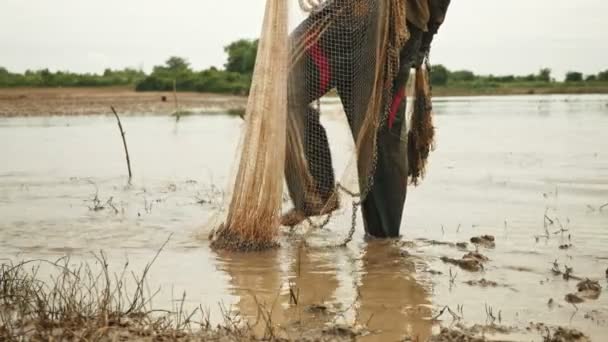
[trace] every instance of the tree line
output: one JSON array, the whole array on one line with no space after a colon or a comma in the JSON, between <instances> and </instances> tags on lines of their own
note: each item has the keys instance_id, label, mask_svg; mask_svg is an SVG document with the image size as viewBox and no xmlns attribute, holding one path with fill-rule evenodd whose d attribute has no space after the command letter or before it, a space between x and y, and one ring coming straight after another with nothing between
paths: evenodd
<instances>
[{"instance_id":1,"label":"tree line","mask_svg":"<svg viewBox=\"0 0 608 342\"><path fill-rule=\"evenodd\" d=\"M193 70L188 61L180 57L170 57L163 65L155 66L149 75L142 71L129 68L118 70L107 69L101 74L81 74L60 71L52 72L47 69L34 71L29 70L22 74L9 72L6 68L0 67L0 87L90 87L113 86L132 86L138 91L172 91L175 84L177 91L187 91L236 94L248 94L257 52L257 40L243 40L233 42L224 48L227 55L227 60L222 69L214 67L199 71ZM513 75L478 75L468 70L458 70L452 71L442 65L432 66L431 82L434 86L480 88L491 88L506 85L544 85L561 83L552 77L551 70L547 68L541 69L538 73L521 76ZM608 69L595 75L588 75L575 71L568 72L563 82L568 83L579 82L608 82Z\"/></svg>"},{"instance_id":2,"label":"tree line","mask_svg":"<svg viewBox=\"0 0 608 342\"><path fill-rule=\"evenodd\" d=\"M531 74L522 76L514 75L504 75L500 76L490 75L477 75L468 70L463 70L451 71L442 65L436 65L432 67L431 78L431 83L436 86L465 85L470 85L491 86L495 84L522 83L555 83L560 82L553 78L549 68L543 68L536 74ZM567 83L578 82L608 82L608 69L597 74L585 75L583 73L575 71L568 71L563 82Z\"/></svg>"}]
</instances>

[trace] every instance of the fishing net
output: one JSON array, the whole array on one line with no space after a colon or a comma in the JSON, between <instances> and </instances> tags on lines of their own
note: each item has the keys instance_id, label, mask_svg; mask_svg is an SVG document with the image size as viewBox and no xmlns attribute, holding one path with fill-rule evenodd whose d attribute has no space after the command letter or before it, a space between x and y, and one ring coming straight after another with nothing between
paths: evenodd
<instances>
[{"instance_id":1,"label":"fishing net","mask_svg":"<svg viewBox=\"0 0 608 342\"><path fill-rule=\"evenodd\" d=\"M280 224L291 226L302 223L316 228L331 225L350 227L347 242L357 226L357 211L379 180L376 170L383 161L377 153L387 139L380 135L391 130L397 141L407 141L406 119L395 124L393 114L396 101L405 95L405 88L396 87L394 82L400 71L400 53L409 38L404 0L267 0L265 16L239 150L237 169L229 194L230 199L214 219L213 245L219 248L254 250L274 246ZM352 138L352 150L340 146L330 146L328 136L321 119L325 106L322 98L330 98L339 104ZM332 154L340 153L340 159L349 161L341 165L342 175L338 182ZM407 168L407 146L396 158L403 158L402 167ZM400 185L406 186L408 173L405 169ZM283 201L284 193L288 195L289 201ZM388 129L399 124L398 130Z\"/></svg>"}]
</instances>

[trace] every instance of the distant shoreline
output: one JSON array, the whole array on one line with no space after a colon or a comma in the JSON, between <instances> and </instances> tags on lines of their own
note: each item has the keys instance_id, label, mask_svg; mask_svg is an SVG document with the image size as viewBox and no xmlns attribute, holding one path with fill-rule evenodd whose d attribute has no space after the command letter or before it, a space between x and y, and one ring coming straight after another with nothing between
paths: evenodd
<instances>
[{"instance_id":1,"label":"distant shoreline","mask_svg":"<svg viewBox=\"0 0 608 342\"><path fill-rule=\"evenodd\" d=\"M116 107L120 114L129 115L147 114L152 115L176 115L176 108L172 92L137 92L130 87L58 88L26 88L0 88L0 117L55 116L86 115L110 115L110 106ZM555 86L545 87L515 86L493 88L447 87L433 87L433 95L437 97L525 95L532 95L571 94L575 95L586 94L608 94L608 84L588 85L584 86L559 84ZM247 96L230 95L210 93L179 92L177 112L181 115L200 114L216 114L227 113L233 115L242 115L247 102Z\"/></svg>"},{"instance_id":2,"label":"distant shoreline","mask_svg":"<svg viewBox=\"0 0 608 342\"><path fill-rule=\"evenodd\" d=\"M242 96L190 92L178 93L177 109L172 92L136 92L130 87L106 87L46 88L0 88L0 117L55 116L88 115L108 115L112 113L109 107L114 106L120 115L175 115L176 111L181 115L193 114L238 113L246 106L247 98Z\"/></svg>"},{"instance_id":3,"label":"distant shoreline","mask_svg":"<svg viewBox=\"0 0 608 342\"><path fill-rule=\"evenodd\" d=\"M438 97L457 96L480 96L535 95L562 95L571 94L575 95L590 94L608 94L608 83L604 82L598 82L598 84L588 83L580 82L582 83L574 83L571 85L567 83L551 83L539 85L502 85L498 87L482 87L478 88L466 86L461 87L457 86L433 86L433 95Z\"/></svg>"}]
</instances>

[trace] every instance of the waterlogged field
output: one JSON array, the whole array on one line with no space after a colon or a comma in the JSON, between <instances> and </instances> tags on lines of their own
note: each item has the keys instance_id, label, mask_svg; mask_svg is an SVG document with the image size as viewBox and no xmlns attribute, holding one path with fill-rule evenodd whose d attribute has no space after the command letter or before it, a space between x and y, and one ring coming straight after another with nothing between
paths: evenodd
<instances>
[{"instance_id":1,"label":"waterlogged field","mask_svg":"<svg viewBox=\"0 0 608 342\"><path fill-rule=\"evenodd\" d=\"M437 149L431 156L428 174L422 185L409 191L401 237L398 241L365 241L361 226L347 248L325 248L348 235L349 224L303 234L301 230L281 232L281 249L255 255L211 251L206 237L210 230L205 224L223 203L242 122L239 117L194 115L176 119L168 116L131 115L123 117L135 177L128 185L123 150L115 119L110 116L48 116L0 118L0 256L4 262L35 259L54 260L68 255L73 266L85 261L95 264L93 254L103 250L111 270L119 272L128 260L129 268L140 272L168 240L147 275L150 292L160 289L151 304L157 309L172 309L185 292L184 306L191 309L200 305L209 311L213 323L222 323L227 310L238 312L263 334L264 322L271 321L278 335L296 338L335 334L349 339L352 333L364 340L428 340L440 327L477 326L474 331L491 339L542 340L544 332L531 322L578 329L596 342L608 339L608 204L608 96L555 96L444 98L436 100ZM352 144L336 102L330 101L322 105L336 112L323 118L329 134L338 170L349 161ZM577 283L588 278L602 286L596 293L577 292ZM491 234L495 242L474 240L470 238ZM574 294L585 301L574 305L567 294ZM260 320L261 307L266 309L266 320Z\"/></svg>"}]
</instances>

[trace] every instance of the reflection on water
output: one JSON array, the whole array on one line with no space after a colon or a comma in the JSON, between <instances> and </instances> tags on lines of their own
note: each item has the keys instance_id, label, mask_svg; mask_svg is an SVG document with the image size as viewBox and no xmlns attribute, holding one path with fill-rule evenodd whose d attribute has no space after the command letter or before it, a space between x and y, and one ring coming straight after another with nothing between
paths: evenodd
<instances>
[{"instance_id":1,"label":"reflection on water","mask_svg":"<svg viewBox=\"0 0 608 342\"><path fill-rule=\"evenodd\" d=\"M321 330L334 323L355 323L369 326L368 340L393 340L407 335L425 340L432 332L431 318L438 307L462 307L466 323L485 323L487 305L501 312L502 324L524 326L533 321L576 326L601 341L607 330L608 300L605 291L598 300L585 302L577 314L563 299L566 293L576 292L575 284L553 276L549 270L553 261L573 267L575 274L603 281L608 258L608 208L600 209L608 200L608 160L607 156L608 96L535 96L438 99L435 106L438 146L431 158L428 176L420 187L409 191L402 238L415 243L365 241L360 230L347 248L318 248L347 234L348 225L313 232L303 247L299 233L282 235L282 249L259 254L216 253L210 250L207 242L196 238L209 216L222 201L222 190L227 183L241 124L240 119L223 116L186 116L178 123L167 117L126 117L122 120L127 134L135 179L129 187L126 182L123 148L113 117L0 118L0 258L54 258L68 254L76 258L89 258L90 252L103 249L119 268L127 258L136 270L150 259L171 233L172 238L152 269L151 285L164 288L155 305L170 305L171 293L187 292L190 305L209 307L219 317L218 302L235 308L254 322L262 306L270 311L273 322L281 324L286 335L295 322L312 330ZM451 247L421 242L419 238L456 243L484 234L496 235L497 247L479 250L491 259L482 274L474 274L452 268L456 280L450 285L450 267L438 259L443 256L460 258L463 252ZM348 162L349 134L338 112L325 117L338 170ZM484 278L504 286L481 289L463 283ZM96 194L106 209L98 211L89 210ZM545 213L555 223L548 226L549 238L545 238ZM258 321L257 333L264 334L264 321ZM604 317L604 321L585 318L589 314ZM330 101L323 105L330 109L338 105ZM558 249L562 244L573 244L571 249ZM547 307L550 298L558 305Z\"/></svg>"},{"instance_id":2,"label":"reflection on water","mask_svg":"<svg viewBox=\"0 0 608 342\"><path fill-rule=\"evenodd\" d=\"M411 259L403 257L403 252L395 244L388 242L372 242L366 247L362 258L360 286L358 290L360 294L360 304L357 314L361 322L369 322L369 328L375 331L388 334L387 340L396 340L405 336L409 336L422 341L427 340L431 334L430 286L417 279L416 267Z\"/></svg>"},{"instance_id":3,"label":"reflection on water","mask_svg":"<svg viewBox=\"0 0 608 342\"><path fill-rule=\"evenodd\" d=\"M430 284L422 282L417 278L415 262L403 256L403 252L395 241L374 241L363 246L359 257L353 257L348 250L334 251L311 249L300 244L288 245L284 249L252 255L220 252L220 270L229 274L232 293L239 299L236 305L239 312L247 317L255 317L257 333L262 337L266 332L267 320L285 328L284 336L297 337L303 330L292 331L305 326L305 331L321 331L336 322L365 325L372 333L367 339L385 338L392 341L409 335L425 341L431 334ZM335 261L337 253L346 260L339 270ZM339 295L339 287L346 289Z\"/></svg>"}]
</instances>

